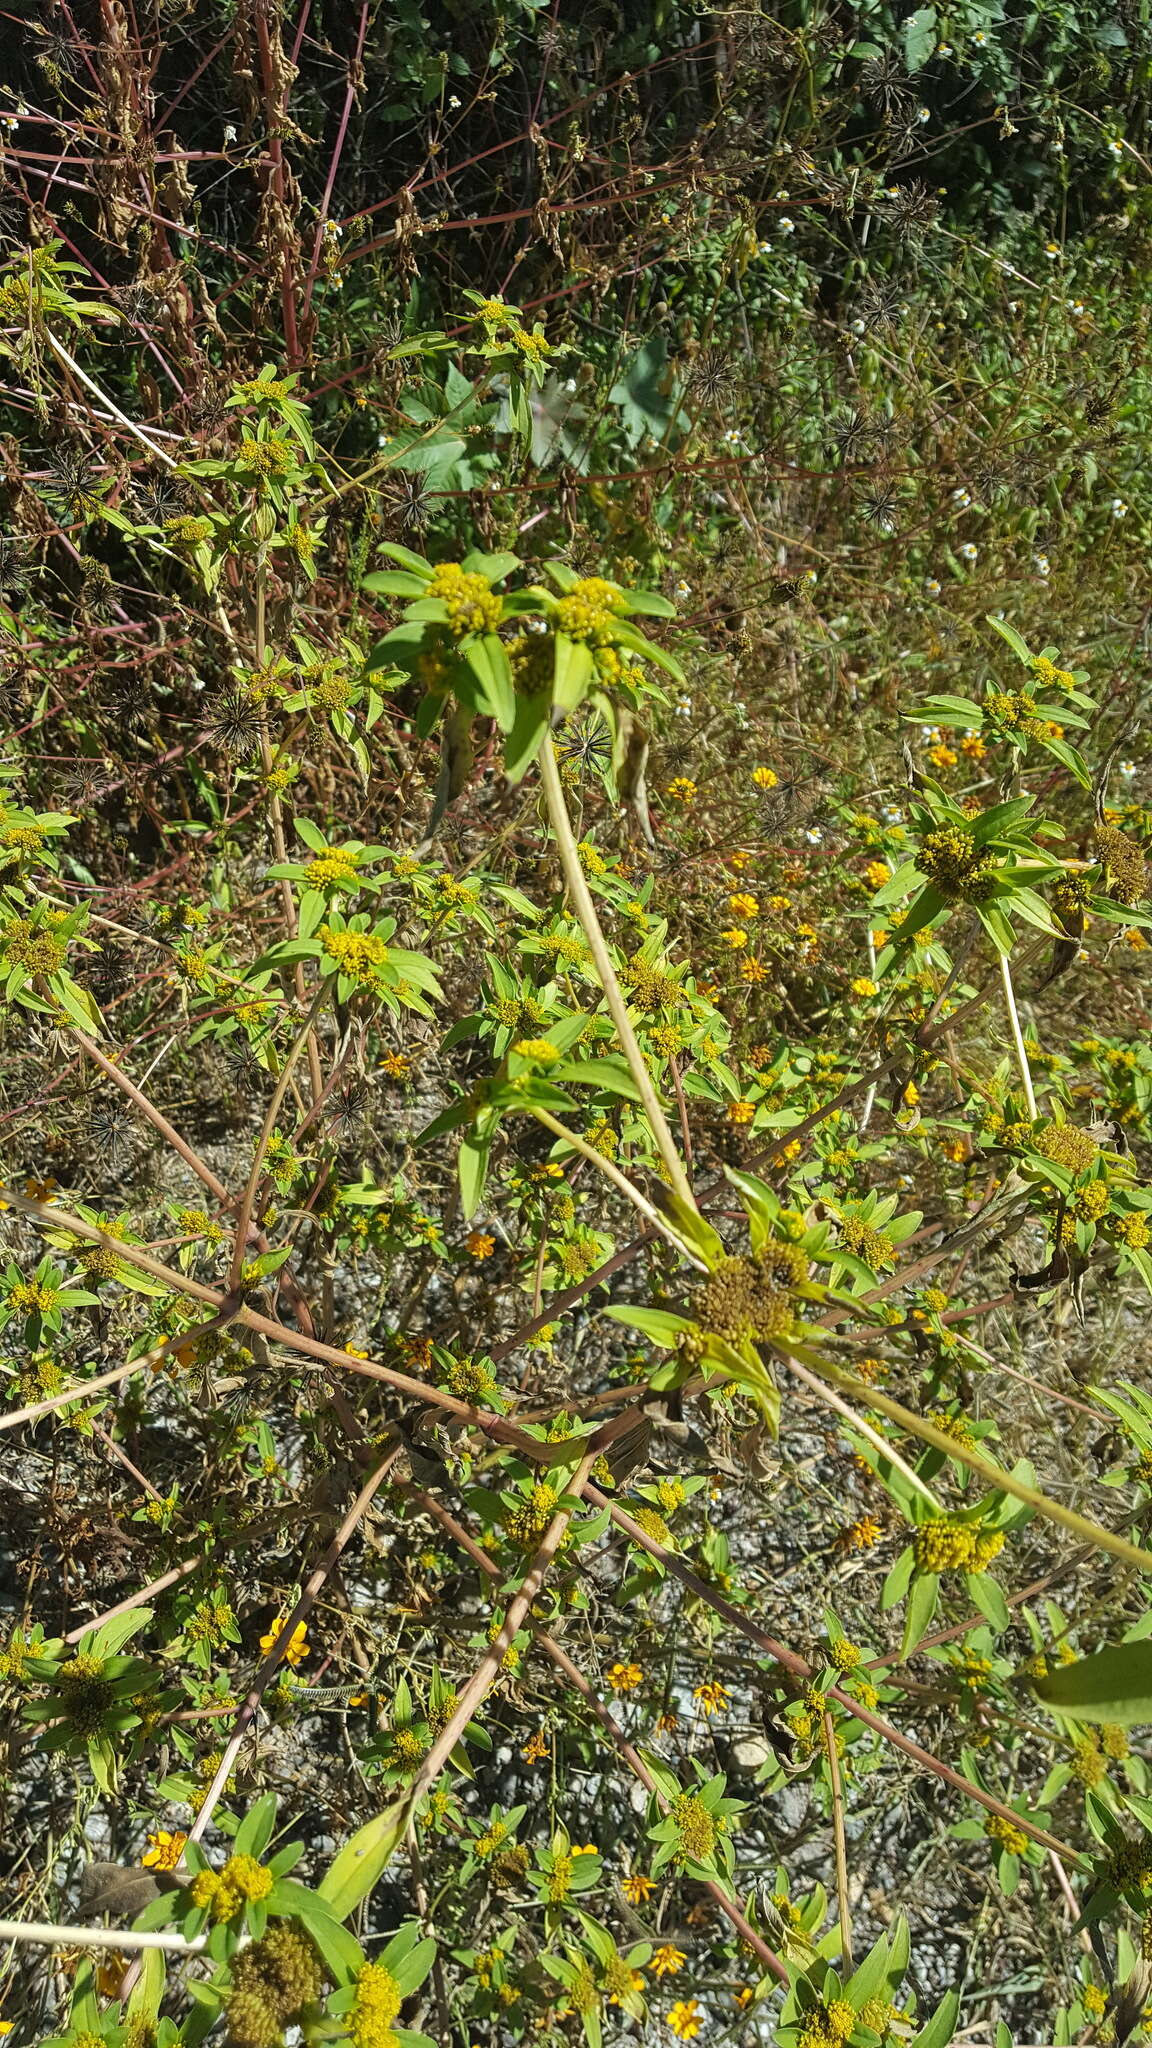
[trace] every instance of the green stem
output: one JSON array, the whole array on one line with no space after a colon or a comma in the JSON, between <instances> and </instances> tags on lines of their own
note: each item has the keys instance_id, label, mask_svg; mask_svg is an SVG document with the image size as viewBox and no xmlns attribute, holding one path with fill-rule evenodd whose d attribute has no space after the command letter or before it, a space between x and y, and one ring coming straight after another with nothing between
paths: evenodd
<instances>
[{"instance_id":1,"label":"green stem","mask_svg":"<svg viewBox=\"0 0 1152 2048\"><path fill-rule=\"evenodd\" d=\"M701 1268L702 1263L668 1222L613 1162L597 1151L582 1138L568 1129L548 1111L536 1106L526 1105L527 1113L588 1161L617 1187L633 1204L652 1227L662 1233L685 1258Z\"/></svg>"},{"instance_id":2,"label":"green stem","mask_svg":"<svg viewBox=\"0 0 1152 2048\"><path fill-rule=\"evenodd\" d=\"M784 1358L788 1367L817 1397L846 1419L852 1428L895 1469L900 1471L913 1489L928 1501L937 1514L943 1514L944 1510L932 1491L884 1437L874 1429L833 1389L824 1385L796 1359L785 1353Z\"/></svg>"},{"instance_id":3,"label":"green stem","mask_svg":"<svg viewBox=\"0 0 1152 2048\"><path fill-rule=\"evenodd\" d=\"M1082 1541L1109 1552L1142 1572L1152 1572L1152 1553L1066 1507L1002 1469L997 1464L902 1405L806 1347L795 1346L790 1352L843 1392L884 1414L911 1434L961 1462L995 1488L1031 1507L1036 1513L1068 1529Z\"/></svg>"},{"instance_id":4,"label":"green stem","mask_svg":"<svg viewBox=\"0 0 1152 2048\"><path fill-rule=\"evenodd\" d=\"M578 849L570 823L550 732L545 733L537 759L563 872L576 913L591 950L598 977L629 1068L636 1083L656 1146L674 1192L693 1210L697 1207L692 1189L653 1084L646 1060L635 1034L579 858Z\"/></svg>"},{"instance_id":5,"label":"green stem","mask_svg":"<svg viewBox=\"0 0 1152 2048\"><path fill-rule=\"evenodd\" d=\"M1008 955L1000 954L1000 968L1006 1004L1016 1056L1030 1119L1035 1122L1038 1114L1030 1068L1016 1005Z\"/></svg>"},{"instance_id":6,"label":"green stem","mask_svg":"<svg viewBox=\"0 0 1152 2048\"><path fill-rule=\"evenodd\" d=\"M335 977L329 975L321 984L285 1058L265 1115L257 1143L248 1180L238 1213L235 1239L229 1281L229 1292L237 1292L240 1287L255 1201L269 1142L297 1060L307 1044L313 1040L314 1021Z\"/></svg>"}]
</instances>

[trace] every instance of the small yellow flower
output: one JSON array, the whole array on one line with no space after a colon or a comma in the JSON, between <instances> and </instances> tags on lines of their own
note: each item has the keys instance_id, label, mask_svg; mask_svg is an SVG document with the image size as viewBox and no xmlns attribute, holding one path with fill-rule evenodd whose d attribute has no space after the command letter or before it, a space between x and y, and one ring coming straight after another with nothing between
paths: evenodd
<instances>
[{"instance_id":1,"label":"small yellow flower","mask_svg":"<svg viewBox=\"0 0 1152 2048\"><path fill-rule=\"evenodd\" d=\"M179 1864L187 1838L186 1833L158 1829L150 1832L147 1837L147 1848L141 1860L143 1867L171 1871Z\"/></svg>"},{"instance_id":2,"label":"small yellow flower","mask_svg":"<svg viewBox=\"0 0 1152 2048\"><path fill-rule=\"evenodd\" d=\"M726 1114L727 1121L735 1125L741 1126L749 1123L754 1118L756 1105L750 1101L742 1100L733 1100L727 1105Z\"/></svg>"},{"instance_id":3,"label":"small yellow flower","mask_svg":"<svg viewBox=\"0 0 1152 2048\"><path fill-rule=\"evenodd\" d=\"M879 890L890 878L890 871L888 865L882 861L874 861L867 864L865 871L865 878L872 890Z\"/></svg>"},{"instance_id":4,"label":"small yellow flower","mask_svg":"<svg viewBox=\"0 0 1152 2048\"><path fill-rule=\"evenodd\" d=\"M645 1873L633 1872L624 1878L621 1888L628 1902L634 1906L642 1905L656 1888L655 1880Z\"/></svg>"},{"instance_id":5,"label":"small yellow flower","mask_svg":"<svg viewBox=\"0 0 1152 2048\"><path fill-rule=\"evenodd\" d=\"M548 1038L519 1040L513 1044L512 1051L518 1055L543 1063L552 1063L561 1057L560 1050Z\"/></svg>"},{"instance_id":6,"label":"small yellow flower","mask_svg":"<svg viewBox=\"0 0 1152 2048\"><path fill-rule=\"evenodd\" d=\"M867 1514L846 1528L837 1540L837 1547L844 1551L862 1551L871 1547L879 1540L883 1533L882 1525L874 1516Z\"/></svg>"},{"instance_id":7,"label":"small yellow flower","mask_svg":"<svg viewBox=\"0 0 1152 2048\"><path fill-rule=\"evenodd\" d=\"M474 1231L467 1236L465 1248L471 1258L481 1261L491 1256L495 1249L495 1238L490 1234Z\"/></svg>"},{"instance_id":8,"label":"small yellow flower","mask_svg":"<svg viewBox=\"0 0 1152 2048\"><path fill-rule=\"evenodd\" d=\"M661 1977L665 1974L673 1974L678 1972L687 1960L686 1953L670 1944L664 1944L656 1949L651 1959L650 1968L656 1976Z\"/></svg>"},{"instance_id":9,"label":"small yellow flower","mask_svg":"<svg viewBox=\"0 0 1152 2048\"><path fill-rule=\"evenodd\" d=\"M538 1730L530 1739L521 1752L522 1760L526 1763L531 1764L542 1760L548 1753L548 1742L542 1731Z\"/></svg>"},{"instance_id":10,"label":"small yellow flower","mask_svg":"<svg viewBox=\"0 0 1152 2048\"><path fill-rule=\"evenodd\" d=\"M307 1640L307 1626L299 1622L293 1630L283 1654L282 1661L294 1669L311 1653ZM259 1639L261 1648L266 1654L272 1651L279 1641L285 1626L284 1619L274 1619L268 1632Z\"/></svg>"},{"instance_id":11,"label":"small yellow flower","mask_svg":"<svg viewBox=\"0 0 1152 2048\"><path fill-rule=\"evenodd\" d=\"M775 915L784 915L792 909L791 899L786 895L777 893L768 898L767 909Z\"/></svg>"},{"instance_id":12,"label":"small yellow flower","mask_svg":"<svg viewBox=\"0 0 1152 2048\"><path fill-rule=\"evenodd\" d=\"M778 785L778 776L771 768L763 765L757 765L752 772L752 781L758 787L765 790L770 790Z\"/></svg>"},{"instance_id":13,"label":"small yellow flower","mask_svg":"<svg viewBox=\"0 0 1152 2048\"><path fill-rule=\"evenodd\" d=\"M850 993L859 998L868 998L878 994L878 985L870 977L862 976L854 979L850 985Z\"/></svg>"},{"instance_id":14,"label":"small yellow flower","mask_svg":"<svg viewBox=\"0 0 1152 2048\"><path fill-rule=\"evenodd\" d=\"M741 962L739 971L742 979L753 985L759 984L768 979L769 970L762 961L753 957L747 957Z\"/></svg>"},{"instance_id":15,"label":"small yellow flower","mask_svg":"<svg viewBox=\"0 0 1152 2048\"><path fill-rule=\"evenodd\" d=\"M709 1718L726 1710L730 1702L730 1694L723 1684L709 1679L694 1690L693 1697L697 1700L704 1715Z\"/></svg>"},{"instance_id":16,"label":"small yellow flower","mask_svg":"<svg viewBox=\"0 0 1152 2048\"><path fill-rule=\"evenodd\" d=\"M683 777L676 777L667 785L666 794L675 800L687 806L695 800L697 793L697 785L691 778Z\"/></svg>"},{"instance_id":17,"label":"small yellow flower","mask_svg":"<svg viewBox=\"0 0 1152 2048\"><path fill-rule=\"evenodd\" d=\"M740 892L729 895L729 908L735 916L746 919L755 918L759 913L759 906L758 899L750 893L744 892Z\"/></svg>"},{"instance_id":18,"label":"small yellow flower","mask_svg":"<svg viewBox=\"0 0 1152 2048\"><path fill-rule=\"evenodd\" d=\"M703 2024L703 2016L695 2000L677 2001L672 2007L667 2017L667 2024L672 2033L680 2040L691 2040L700 2032Z\"/></svg>"},{"instance_id":19,"label":"small yellow flower","mask_svg":"<svg viewBox=\"0 0 1152 2048\"><path fill-rule=\"evenodd\" d=\"M721 937L725 944L734 950L739 950L748 945L748 933L741 928L731 928L721 933Z\"/></svg>"},{"instance_id":20,"label":"small yellow flower","mask_svg":"<svg viewBox=\"0 0 1152 2048\"><path fill-rule=\"evenodd\" d=\"M643 1681L643 1672L641 1667L634 1663L624 1663L618 1661L611 1666L606 1674L607 1683L614 1693L627 1693L636 1689Z\"/></svg>"}]
</instances>

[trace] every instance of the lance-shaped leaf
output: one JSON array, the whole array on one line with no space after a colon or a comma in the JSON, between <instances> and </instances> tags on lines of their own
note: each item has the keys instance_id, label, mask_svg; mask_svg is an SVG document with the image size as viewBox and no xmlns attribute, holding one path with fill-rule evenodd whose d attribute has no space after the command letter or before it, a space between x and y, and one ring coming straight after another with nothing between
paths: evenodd
<instances>
[{"instance_id":1,"label":"lance-shaped leaf","mask_svg":"<svg viewBox=\"0 0 1152 2048\"><path fill-rule=\"evenodd\" d=\"M1152 1723L1152 1640L1143 1639L1108 1648L1058 1669L1036 1681L1036 1691L1041 1700L1062 1715L1072 1720L1123 1725Z\"/></svg>"}]
</instances>

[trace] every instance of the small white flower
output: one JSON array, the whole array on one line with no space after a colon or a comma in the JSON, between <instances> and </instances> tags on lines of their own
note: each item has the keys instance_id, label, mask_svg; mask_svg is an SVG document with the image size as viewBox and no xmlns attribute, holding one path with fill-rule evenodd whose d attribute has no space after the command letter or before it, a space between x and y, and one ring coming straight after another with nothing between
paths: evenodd
<instances>
[{"instance_id":1,"label":"small white flower","mask_svg":"<svg viewBox=\"0 0 1152 2048\"><path fill-rule=\"evenodd\" d=\"M236 142L238 131L234 124L229 123L224 125L223 134L223 146L227 148Z\"/></svg>"},{"instance_id":2,"label":"small white flower","mask_svg":"<svg viewBox=\"0 0 1152 2048\"><path fill-rule=\"evenodd\" d=\"M795 223L789 216L782 216L777 224L779 232L786 235L792 235L795 231Z\"/></svg>"},{"instance_id":3,"label":"small white flower","mask_svg":"<svg viewBox=\"0 0 1152 2048\"><path fill-rule=\"evenodd\" d=\"M1044 245L1044 253L1048 260L1055 260L1059 258L1061 254L1061 249L1059 244L1050 241Z\"/></svg>"},{"instance_id":4,"label":"small white flower","mask_svg":"<svg viewBox=\"0 0 1152 2048\"><path fill-rule=\"evenodd\" d=\"M978 549L976 545L970 542L966 542L960 545L958 552L966 561L973 563L978 559Z\"/></svg>"},{"instance_id":5,"label":"small white flower","mask_svg":"<svg viewBox=\"0 0 1152 2048\"><path fill-rule=\"evenodd\" d=\"M900 807L888 806L883 806L881 813L882 820L889 825L898 825L903 823L904 815Z\"/></svg>"},{"instance_id":6,"label":"small white flower","mask_svg":"<svg viewBox=\"0 0 1152 2048\"><path fill-rule=\"evenodd\" d=\"M896 199L900 197L901 187L894 185L886 188L886 196L892 199Z\"/></svg>"},{"instance_id":7,"label":"small white flower","mask_svg":"<svg viewBox=\"0 0 1152 2048\"><path fill-rule=\"evenodd\" d=\"M344 230L339 223L326 219L323 224L323 231L326 236L334 240L338 240L342 238Z\"/></svg>"},{"instance_id":8,"label":"small white flower","mask_svg":"<svg viewBox=\"0 0 1152 2048\"><path fill-rule=\"evenodd\" d=\"M692 587L682 578L676 582L673 591L673 596L676 601L681 602L685 601L691 594Z\"/></svg>"},{"instance_id":9,"label":"small white flower","mask_svg":"<svg viewBox=\"0 0 1152 2048\"><path fill-rule=\"evenodd\" d=\"M985 31L976 31L972 37L973 47L982 48L987 46L988 39Z\"/></svg>"},{"instance_id":10,"label":"small white flower","mask_svg":"<svg viewBox=\"0 0 1152 2048\"><path fill-rule=\"evenodd\" d=\"M691 698L683 697L676 701L674 709L677 715L684 717L691 717L693 709L693 704Z\"/></svg>"},{"instance_id":11,"label":"small white flower","mask_svg":"<svg viewBox=\"0 0 1152 2048\"><path fill-rule=\"evenodd\" d=\"M815 569L810 567L803 572L802 580L809 584L815 584L817 581L817 573Z\"/></svg>"},{"instance_id":12,"label":"small white flower","mask_svg":"<svg viewBox=\"0 0 1152 2048\"><path fill-rule=\"evenodd\" d=\"M1014 300L1008 302L1008 310L1013 315L1019 312L1020 308L1020 302Z\"/></svg>"},{"instance_id":13,"label":"small white flower","mask_svg":"<svg viewBox=\"0 0 1152 2048\"><path fill-rule=\"evenodd\" d=\"M447 103L450 110L458 110L462 104L458 96L451 95Z\"/></svg>"},{"instance_id":14,"label":"small white flower","mask_svg":"<svg viewBox=\"0 0 1152 2048\"><path fill-rule=\"evenodd\" d=\"M547 620L529 617L525 622L526 630L537 634L545 634L548 630Z\"/></svg>"},{"instance_id":15,"label":"small white flower","mask_svg":"<svg viewBox=\"0 0 1152 2048\"><path fill-rule=\"evenodd\" d=\"M1110 509L1113 518L1118 520L1126 517L1128 510L1128 504L1121 498L1117 497L1112 499Z\"/></svg>"},{"instance_id":16,"label":"small white flower","mask_svg":"<svg viewBox=\"0 0 1152 2048\"><path fill-rule=\"evenodd\" d=\"M770 254L772 250L772 245L770 241L766 240L760 240L757 245L757 254L761 256L766 256Z\"/></svg>"},{"instance_id":17,"label":"small white flower","mask_svg":"<svg viewBox=\"0 0 1152 2048\"><path fill-rule=\"evenodd\" d=\"M740 445L742 437L739 430L733 428L726 430L722 438L724 445L732 447Z\"/></svg>"},{"instance_id":18,"label":"small white flower","mask_svg":"<svg viewBox=\"0 0 1152 2048\"><path fill-rule=\"evenodd\" d=\"M1065 145L1061 138L1055 138L1051 144L1051 149L1054 154L1063 154Z\"/></svg>"},{"instance_id":19,"label":"small white flower","mask_svg":"<svg viewBox=\"0 0 1152 2048\"><path fill-rule=\"evenodd\" d=\"M952 47L949 43L942 41L937 45L936 54L939 57L949 57L953 52Z\"/></svg>"},{"instance_id":20,"label":"small white flower","mask_svg":"<svg viewBox=\"0 0 1152 2048\"><path fill-rule=\"evenodd\" d=\"M1050 565L1048 557L1044 554L1038 553L1033 558L1033 566L1038 576L1045 580L1050 573Z\"/></svg>"},{"instance_id":21,"label":"small white flower","mask_svg":"<svg viewBox=\"0 0 1152 2048\"><path fill-rule=\"evenodd\" d=\"M931 597L935 597L939 595L941 591L941 584L936 578L929 576L924 580L924 588L926 593Z\"/></svg>"},{"instance_id":22,"label":"small white flower","mask_svg":"<svg viewBox=\"0 0 1152 2048\"><path fill-rule=\"evenodd\" d=\"M926 123L930 120L931 116L930 109L926 106L921 105L917 112L917 119L921 124Z\"/></svg>"},{"instance_id":23,"label":"small white flower","mask_svg":"<svg viewBox=\"0 0 1152 2048\"><path fill-rule=\"evenodd\" d=\"M862 318L858 318L851 323L851 331L858 336L863 336L866 331L866 323Z\"/></svg>"},{"instance_id":24,"label":"small white flower","mask_svg":"<svg viewBox=\"0 0 1152 2048\"><path fill-rule=\"evenodd\" d=\"M1124 147L1123 142L1113 139L1108 142L1107 147L1111 155L1117 159L1121 158L1124 152Z\"/></svg>"},{"instance_id":25,"label":"small white flower","mask_svg":"<svg viewBox=\"0 0 1152 2048\"><path fill-rule=\"evenodd\" d=\"M957 487L952 492L952 499L955 504L962 509L969 507L972 501L969 493L962 487Z\"/></svg>"},{"instance_id":26,"label":"small white flower","mask_svg":"<svg viewBox=\"0 0 1152 2048\"><path fill-rule=\"evenodd\" d=\"M937 745L941 743L942 737L942 733L940 727L930 727L926 729L925 738L929 745Z\"/></svg>"},{"instance_id":27,"label":"small white flower","mask_svg":"<svg viewBox=\"0 0 1152 2048\"><path fill-rule=\"evenodd\" d=\"M818 828L814 827L806 830L805 837L808 843L813 846L818 846L823 844L823 832Z\"/></svg>"},{"instance_id":28,"label":"small white flower","mask_svg":"<svg viewBox=\"0 0 1152 2048\"><path fill-rule=\"evenodd\" d=\"M1086 309L1084 302L1077 299L1072 299L1067 302L1069 311L1072 313L1073 317L1079 318L1084 316Z\"/></svg>"},{"instance_id":29,"label":"small white flower","mask_svg":"<svg viewBox=\"0 0 1152 2048\"><path fill-rule=\"evenodd\" d=\"M1136 764L1130 760L1126 760L1119 763L1118 773L1123 780L1130 781L1134 778L1137 772Z\"/></svg>"}]
</instances>

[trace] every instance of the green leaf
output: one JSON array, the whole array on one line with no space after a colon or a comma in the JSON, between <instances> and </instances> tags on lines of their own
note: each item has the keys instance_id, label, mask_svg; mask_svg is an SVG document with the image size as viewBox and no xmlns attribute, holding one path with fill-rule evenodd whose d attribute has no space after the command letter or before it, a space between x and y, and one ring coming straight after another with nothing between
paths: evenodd
<instances>
[{"instance_id":1,"label":"green leaf","mask_svg":"<svg viewBox=\"0 0 1152 2048\"><path fill-rule=\"evenodd\" d=\"M504 644L494 632L480 636L473 636L461 643L461 654L481 687L478 708L496 719L504 731L511 731L516 717L516 699L510 664Z\"/></svg>"},{"instance_id":2,"label":"green leaf","mask_svg":"<svg viewBox=\"0 0 1152 2048\"><path fill-rule=\"evenodd\" d=\"M621 408L624 429L630 444L635 447L647 436L659 442L673 429L678 409L678 395L673 392L673 382L668 366L667 341L660 334L642 344L631 359L618 382L610 390L609 401Z\"/></svg>"},{"instance_id":3,"label":"green leaf","mask_svg":"<svg viewBox=\"0 0 1152 2048\"><path fill-rule=\"evenodd\" d=\"M1073 1720L1123 1725L1152 1723L1152 1640L1140 1640L1108 1648L1056 1670L1034 1683L1038 1697L1047 1705Z\"/></svg>"},{"instance_id":4,"label":"green leaf","mask_svg":"<svg viewBox=\"0 0 1152 2048\"><path fill-rule=\"evenodd\" d=\"M277 1801L275 1794L270 1792L261 1797L252 1807L241 1822L236 1834L233 1847L235 1854L247 1854L260 1859L271 1837L275 1819Z\"/></svg>"},{"instance_id":5,"label":"green leaf","mask_svg":"<svg viewBox=\"0 0 1152 2048\"><path fill-rule=\"evenodd\" d=\"M354 1833L337 1855L317 1888L317 1894L335 1919L343 1921L372 1890L386 1868L406 1831L411 1801L401 1797Z\"/></svg>"},{"instance_id":6,"label":"green leaf","mask_svg":"<svg viewBox=\"0 0 1152 2048\"><path fill-rule=\"evenodd\" d=\"M614 1094L636 1103L642 1100L638 1086L625 1060L621 1056L607 1055L576 1061L564 1061L550 1068L550 1075L555 1079L566 1084L588 1086Z\"/></svg>"},{"instance_id":7,"label":"green leaf","mask_svg":"<svg viewBox=\"0 0 1152 2048\"><path fill-rule=\"evenodd\" d=\"M967 1575L967 1588L974 1604L985 1617L996 1633L1001 1633L1009 1627L1010 1617L1004 1593L995 1578L986 1573Z\"/></svg>"},{"instance_id":8,"label":"green leaf","mask_svg":"<svg viewBox=\"0 0 1152 2048\"><path fill-rule=\"evenodd\" d=\"M900 1658L907 1659L925 1634L935 1613L939 1594L939 1578L933 1574L920 1574L914 1580L909 1596L905 1617L905 1626Z\"/></svg>"},{"instance_id":9,"label":"green leaf","mask_svg":"<svg viewBox=\"0 0 1152 2048\"><path fill-rule=\"evenodd\" d=\"M426 588L426 579L409 572L397 570L372 572L363 579L362 588L372 593L389 595L420 596Z\"/></svg>"},{"instance_id":10,"label":"green leaf","mask_svg":"<svg viewBox=\"0 0 1152 2048\"><path fill-rule=\"evenodd\" d=\"M960 2002L959 1994L953 1989L945 1994L926 2025L914 2037L908 2048L946 2048L953 2036L959 2012Z\"/></svg>"},{"instance_id":11,"label":"green leaf","mask_svg":"<svg viewBox=\"0 0 1152 2048\"><path fill-rule=\"evenodd\" d=\"M920 7L903 22L903 35L906 67L910 75L920 71L933 54L937 39L937 19L935 7Z\"/></svg>"},{"instance_id":12,"label":"green leaf","mask_svg":"<svg viewBox=\"0 0 1152 2048\"><path fill-rule=\"evenodd\" d=\"M558 631L554 637L554 671L553 700L556 707L569 714L576 710L591 687L594 677L594 666L591 651L584 642L573 641L567 634Z\"/></svg>"},{"instance_id":13,"label":"green leaf","mask_svg":"<svg viewBox=\"0 0 1152 2048\"><path fill-rule=\"evenodd\" d=\"M491 1144L491 1135L482 1139L470 1131L462 1140L458 1155L458 1171L461 1193L462 1212L465 1221L470 1221L479 1207L487 1177Z\"/></svg>"},{"instance_id":14,"label":"green leaf","mask_svg":"<svg viewBox=\"0 0 1152 2048\"><path fill-rule=\"evenodd\" d=\"M431 564L410 550L397 543L387 542L381 545L381 553L398 562L420 577L424 583L430 582L434 572Z\"/></svg>"},{"instance_id":15,"label":"green leaf","mask_svg":"<svg viewBox=\"0 0 1152 2048\"><path fill-rule=\"evenodd\" d=\"M517 696L513 724L505 745L504 760L505 773L510 783L518 783L538 754L542 738L548 727L550 714L550 699L545 693L532 696Z\"/></svg>"},{"instance_id":16,"label":"green leaf","mask_svg":"<svg viewBox=\"0 0 1152 2048\"><path fill-rule=\"evenodd\" d=\"M690 1319L669 1311L626 1304L611 1304L602 1311L604 1315L640 1331L651 1338L664 1349L675 1349L676 1339L680 1334L694 1330L696 1326Z\"/></svg>"},{"instance_id":17,"label":"green leaf","mask_svg":"<svg viewBox=\"0 0 1152 2048\"><path fill-rule=\"evenodd\" d=\"M1032 667L1032 657L1025 642L1015 629L1002 620L992 615L986 615L986 621L1002 638L1025 665Z\"/></svg>"}]
</instances>

